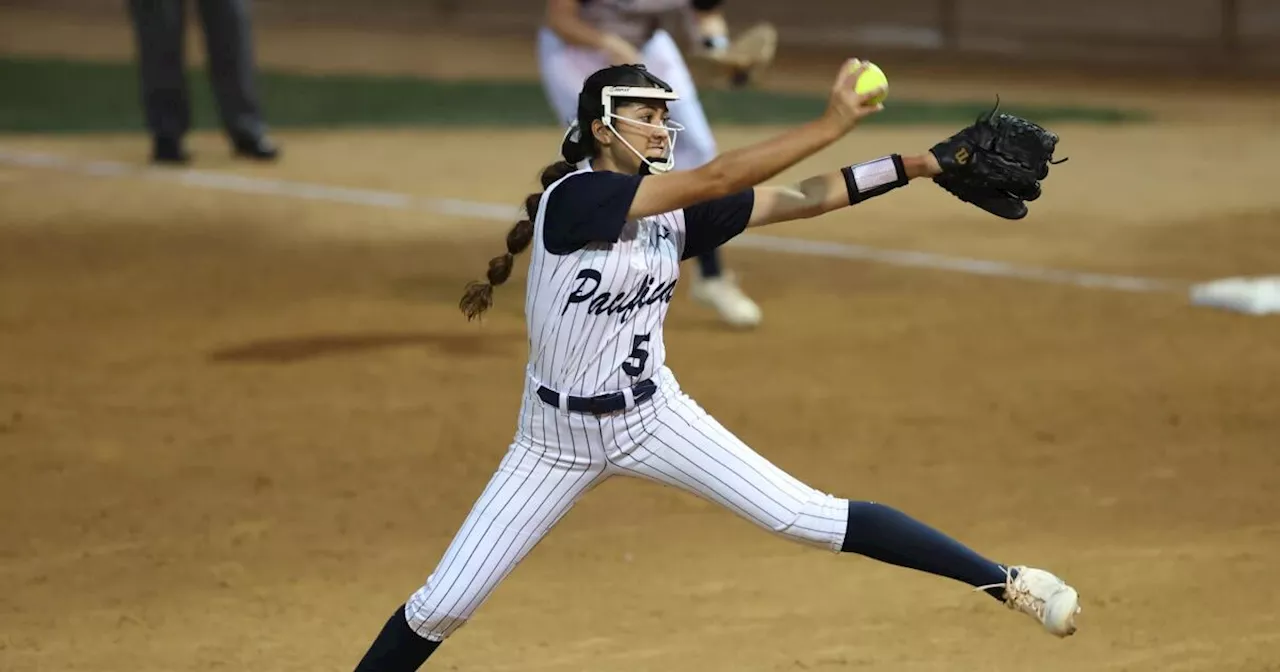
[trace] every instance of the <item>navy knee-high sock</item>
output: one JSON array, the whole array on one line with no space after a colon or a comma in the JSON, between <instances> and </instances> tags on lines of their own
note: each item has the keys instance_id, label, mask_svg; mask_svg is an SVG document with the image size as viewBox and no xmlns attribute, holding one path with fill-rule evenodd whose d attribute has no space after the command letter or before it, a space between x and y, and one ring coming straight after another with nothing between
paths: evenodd
<instances>
[{"instance_id":1,"label":"navy knee-high sock","mask_svg":"<svg viewBox=\"0 0 1280 672\"><path fill-rule=\"evenodd\" d=\"M715 278L722 275L722 266L719 251L714 249L697 258L702 278Z\"/></svg>"},{"instance_id":2,"label":"navy knee-high sock","mask_svg":"<svg viewBox=\"0 0 1280 672\"><path fill-rule=\"evenodd\" d=\"M1006 577L1005 567L983 557L959 542L891 507L872 502L851 501L845 539L841 550L862 555L883 562L954 579L975 587L993 585L998 586L985 591L994 598L1003 600Z\"/></svg>"},{"instance_id":3,"label":"navy knee-high sock","mask_svg":"<svg viewBox=\"0 0 1280 672\"><path fill-rule=\"evenodd\" d=\"M355 669L355 672L416 672L440 644L421 637L408 625L403 604L388 620L379 634Z\"/></svg>"}]
</instances>

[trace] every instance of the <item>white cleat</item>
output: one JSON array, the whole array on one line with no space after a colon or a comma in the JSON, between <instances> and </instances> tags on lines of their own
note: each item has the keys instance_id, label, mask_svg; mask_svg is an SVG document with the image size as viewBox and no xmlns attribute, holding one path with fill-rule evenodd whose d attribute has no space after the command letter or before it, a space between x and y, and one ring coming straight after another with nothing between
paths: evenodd
<instances>
[{"instance_id":1,"label":"white cleat","mask_svg":"<svg viewBox=\"0 0 1280 672\"><path fill-rule=\"evenodd\" d=\"M1081 610L1077 591L1053 574L1044 570L1022 566L1009 567L1005 587L1005 603L1010 609L1024 613L1038 620L1049 633L1062 638L1068 637L1076 632L1075 617Z\"/></svg>"},{"instance_id":2,"label":"white cleat","mask_svg":"<svg viewBox=\"0 0 1280 672\"><path fill-rule=\"evenodd\" d=\"M757 326L762 321L762 314L759 306L743 293L734 280L733 276L727 272L718 277L712 278L704 278L699 275L695 276L691 294L698 301L715 309L723 320L731 326L744 328Z\"/></svg>"}]
</instances>

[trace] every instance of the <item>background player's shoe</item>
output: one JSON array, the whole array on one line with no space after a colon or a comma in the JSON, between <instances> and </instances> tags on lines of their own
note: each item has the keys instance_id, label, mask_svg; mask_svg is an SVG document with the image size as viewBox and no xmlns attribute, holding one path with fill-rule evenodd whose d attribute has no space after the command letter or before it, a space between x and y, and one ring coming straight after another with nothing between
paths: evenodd
<instances>
[{"instance_id":1,"label":"background player's shoe","mask_svg":"<svg viewBox=\"0 0 1280 672\"><path fill-rule=\"evenodd\" d=\"M1076 632L1075 617L1080 611L1078 592L1052 573L1043 570L1021 566L1009 568L1005 588L1005 603L1009 608L1031 616L1040 622L1050 634L1060 637L1068 637Z\"/></svg>"},{"instance_id":2,"label":"background player's shoe","mask_svg":"<svg viewBox=\"0 0 1280 672\"><path fill-rule=\"evenodd\" d=\"M761 322L762 314L759 306L742 292L731 273L726 271L717 277L709 278L702 277L700 273L695 274L691 294L698 301L715 309L726 323L736 327L755 327Z\"/></svg>"},{"instance_id":3,"label":"background player's shoe","mask_svg":"<svg viewBox=\"0 0 1280 672\"><path fill-rule=\"evenodd\" d=\"M186 165L190 160L190 156L184 148L181 140L177 138L157 136L153 138L152 162L159 165Z\"/></svg>"},{"instance_id":4,"label":"background player's shoe","mask_svg":"<svg viewBox=\"0 0 1280 672\"><path fill-rule=\"evenodd\" d=\"M280 151L277 145L264 135L235 135L231 141L233 154L237 157L246 158L259 161L274 161L279 157Z\"/></svg>"}]
</instances>

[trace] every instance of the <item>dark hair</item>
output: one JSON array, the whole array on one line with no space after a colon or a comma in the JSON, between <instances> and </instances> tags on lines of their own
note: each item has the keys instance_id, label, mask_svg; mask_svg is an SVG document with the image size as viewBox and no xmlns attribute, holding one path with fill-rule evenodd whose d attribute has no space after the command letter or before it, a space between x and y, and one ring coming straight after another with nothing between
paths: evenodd
<instances>
[{"instance_id":1,"label":"dark hair","mask_svg":"<svg viewBox=\"0 0 1280 672\"><path fill-rule=\"evenodd\" d=\"M506 235L506 252L489 260L486 276L487 282L473 281L467 285L459 304L460 309L469 321L477 318L493 305L493 288L506 282L509 278L513 269L515 255L522 253L531 243L534 233L533 221L536 217L543 191L527 195L524 204L525 218L515 223ZM565 161L559 161L544 168L540 176L540 180L543 190L575 170L576 166Z\"/></svg>"},{"instance_id":2,"label":"dark hair","mask_svg":"<svg viewBox=\"0 0 1280 672\"><path fill-rule=\"evenodd\" d=\"M591 131L592 121L603 118L602 93L604 86L654 86L671 91L671 87L660 79L649 73L644 65L615 65L598 70L586 79L579 95L576 124L566 134L561 147L562 160L547 166L542 172L540 178L543 190L577 169L577 164L596 155L598 149ZM543 191L526 196L524 206L525 218L515 223L506 238L506 253L491 259L486 274L487 282L474 281L468 284L458 306L469 321L477 318L493 305L493 288L507 281L513 269L515 256L527 249L534 235L533 221L536 217Z\"/></svg>"}]
</instances>

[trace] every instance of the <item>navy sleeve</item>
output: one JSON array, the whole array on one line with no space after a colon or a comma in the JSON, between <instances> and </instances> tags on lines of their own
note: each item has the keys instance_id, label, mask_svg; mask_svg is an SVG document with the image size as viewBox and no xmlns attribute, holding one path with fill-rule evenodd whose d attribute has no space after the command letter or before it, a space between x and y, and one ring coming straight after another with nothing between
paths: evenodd
<instances>
[{"instance_id":1,"label":"navy sleeve","mask_svg":"<svg viewBox=\"0 0 1280 672\"><path fill-rule=\"evenodd\" d=\"M693 205L684 209L685 217L686 237L682 259L688 259L708 253L743 232L747 226L754 207L754 189L748 189L726 197Z\"/></svg>"},{"instance_id":2,"label":"navy sleeve","mask_svg":"<svg viewBox=\"0 0 1280 672\"><path fill-rule=\"evenodd\" d=\"M544 213L543 240L545 248L553 254L562 255L574 252L593 242L616 243L627 220L627 215L643 176L602 171L577 174L565 179L550 192Z\"/></svg>"}]
</instances>

